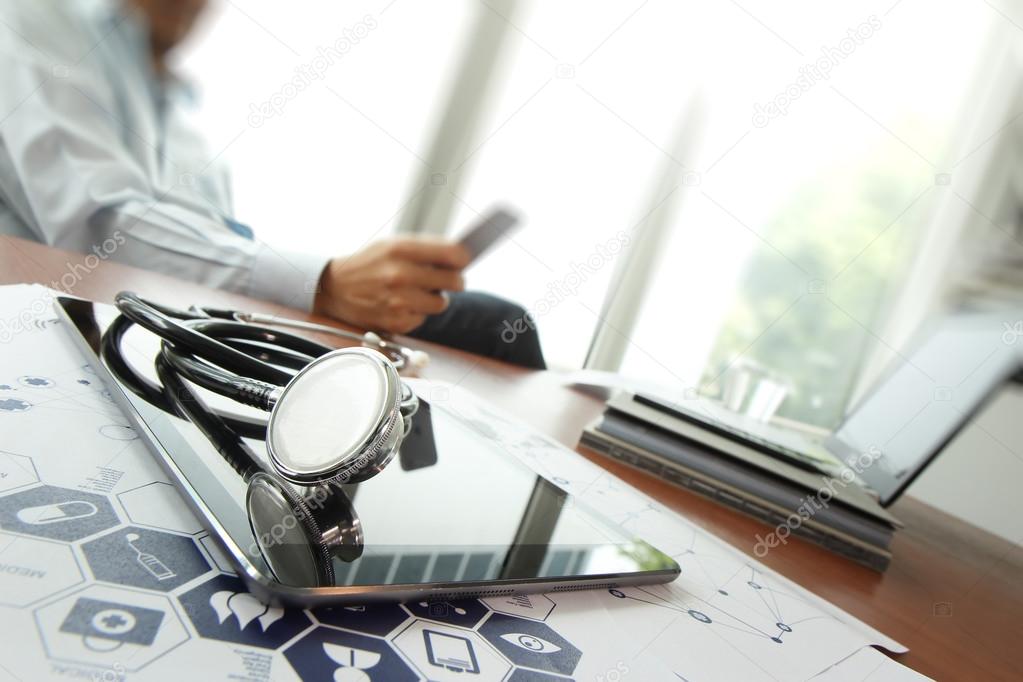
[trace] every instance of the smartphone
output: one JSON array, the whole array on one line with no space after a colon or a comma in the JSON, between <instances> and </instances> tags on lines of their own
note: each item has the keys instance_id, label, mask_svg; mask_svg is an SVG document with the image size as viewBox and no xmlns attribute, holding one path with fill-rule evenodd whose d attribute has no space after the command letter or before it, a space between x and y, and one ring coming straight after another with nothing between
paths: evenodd
<instances>
[{"instance_id":1,"label":"smartphone","mask_svg":"<svg viewBox=\"0 0 1023 682\"><path fill-rule=\"evenodd\" d=\"M502 208L496 208L486 215L477 223L471 227L459 238L458 243L468 250L471 255L471 262L475 262L484 253L511 233L520 223L518 216L509 210Z\"/></svg>"}]
</instances>

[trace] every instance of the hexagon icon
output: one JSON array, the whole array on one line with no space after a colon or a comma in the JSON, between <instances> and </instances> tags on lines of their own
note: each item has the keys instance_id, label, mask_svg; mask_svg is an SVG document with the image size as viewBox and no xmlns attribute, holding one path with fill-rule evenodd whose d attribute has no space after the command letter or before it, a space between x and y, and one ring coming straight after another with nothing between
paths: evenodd
<instances>
[{"instance_id":1,"label":"hexagon icon","mask_svg":"<svg viewBox=\"0 0 1023 682\"><path fill-rule=\"evenodd\" d=\"M401 625L410 617L398 604L379 603L362 605L317 608L312 611L317 620L324 624L338 627L378 636L384 637Z\"/></svg>"},{"instance_id":2,"label":"hexagon icon","mask_svg":"<svg viewBox=\"0 0 1023 682\"><path fill-rule=\"evenodd\" d=\"M191 535L203 531L203 526L187 506L184 500L174 486L168 483L157 481L118 494L118 498L129 519L133 524L167 530Z\"/></svg>"},{"instance_id":3,"label":"hexagon icon","mask_svg":"<svg viewBox=\"0 0 1023 682\"><path fill-rule=\"evenodd\" d=\"M482 600L491 610L508 615L512 615L539 621L544 621L554 609L555 603L543 594L525 594L512 596L482 599Z\"/></svg>"},{"instance_id":4,"label":"hexagon icon","mask_svg":"<svg viewBox=\"0 0 1023 682\"><path fill-rule=\"evenodd\" d=\"M214 567L222 572L231 574L235 573L235 569L225 554L218 541L211 536L205 535L196 540L206 552L210 560L212 560Z\"/></svg>"},{"instance_id":5,"label":"hexagon icon","mask_svg":"<svg viewBox=\"0 0 1023 682\"><path fill-rule=\"evenodd\" d=\"M127 442L138 439L138 434L132 427L119 424L107 424L98 429L99 434L112 440Z\"/></svg>"},{"instance_id":6,"label":"hexagon icon","mask_svg":"<svg viewBox=\"0 0 1023 682\"><path fill-rule=\"evenodd\" d=\"M132 526L119 529L83 544L82 548L92 573L98 580L124 585L167 592L210 571L210 566L193 540L183 536Z\"/></svg>"},{"instance_id":7,"label":"hexagon icon","mask_svg":"<svg viewBox=\"0 0 1023 682\"><path fill-rule=\"evenodd\" d=\"M129 671L137 671L190 638L166 597L102 585L91 585L85 589L42 607L35 612L36 623L47 655L51 659L115 669L120 666Z\"/></svg>"},{"instance_id":8,"label":"hexagon icon","mask_svg":"<svg viewBox=\"0 0 1023 682\"><path fill-rule=\"evenodd\" d=\"M428 680L442 682L453 680L465 680L468 674L479 680L501 680L511 669L511 665L474 631L417 620L394 638L394 644L419 670Z\"/></svg>"},{"instance_id":9,"label":"hexagon icon","mask_svg":"<svg viewBox=\"0 0 1023 682\"><path fill-rule=\"evenodd\" d=\"M0 498L0 529L57 540L73 541L85 538L118 525L120 521L108 499L103 495L48 485L44 485L13 493Z\"/></svg>"},{"instance_id":10,"label":"hexagon icon","mask_svg":"<svg viewBox=\"0 0 1023 682\"><path fill-rule=\"evenodd\" d=\"M255 596L248 592L243 582L235 576L218 575L212 579L190 590L179 597L180 603L200 636L207 638L270 649L275 649L292 639L313 623L302 609L284 609L263 604Z\"/></svg>"},{"instance_id":11,"label":"hexagon icon","mask_svg":"<svg viewBox=\"0 0 1023 682\"><path fill-rule=\"evenodd\" d=\"M480 622L490 611L477 599L462 599L464 600L440 601L427 601L409 602L404 605L414 616L460 627L472 628Z\"/></svg>"},{"instance_id":12,"label":"hexagon icon","mask_svg":"<svg viewBox=\"0 0 1023 682\"><path fill-rule=\"evenodd\" d=\"M478 629L481 635L516 665L564 675L572 675L582 655L581 651L545 624L531 620L495 613Z\"/></svg>"},{"instance_id":13,"label":"hexagon icon","mask_svg":"<svg viewBox=\"0 0 1023 682\"><path fill-rule=\"evenodd\" d=\"M420 678L385 640L319 625L283 651L284 655L301 679L316 680L333 680L337 682L414 682Z\"/></svg>"},{"instance_id":14,"label":"hexagon icon","mask_svg":"<svg viewBox=\"0 0 1023 682\"><path fill-rule=\"evenodd\" d=\"M39 481L38 474L32 461L29 457L0 450L0 492L7 492Z\"/></svg>"},{"instance_id":15,"label":"hexagon icon","mask_svg":"<svg viewBox=\"0 0 1023 682\"><path fill-rule=\"evenodd\" d=\"M61 543L0 533L0 603L9 606L24 607L83 582L84 576L70 547Z\"/></svg>"}]
</instances>

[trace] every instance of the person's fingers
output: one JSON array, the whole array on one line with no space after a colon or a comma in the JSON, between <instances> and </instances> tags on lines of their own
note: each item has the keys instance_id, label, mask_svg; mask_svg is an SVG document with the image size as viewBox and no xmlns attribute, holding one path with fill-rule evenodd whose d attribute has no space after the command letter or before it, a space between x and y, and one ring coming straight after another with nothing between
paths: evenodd
<instances>
[{"instance_id":1,"label":"person's fingers","mask_svg":"<svg viewBox=\"0 0 1023 682\"><path fill-rule=\"evenodd\" d=\"M422 325L425 320L425 316L406 312L399 312L381 317L375 327L383 332L402 334L407 333Z\"/></svg>"},{"instance_id":2,"label":"person's fingers","mask_svg":"<svg viewBox=\"0 0 1023 682\"><path fill-rule=\"evenodd\" d=\"M469 252L463 247L456 243L423 239L401 239L392 242L390 247L392 255L405 260L459 270L467 266L471 259Z\"/></svg>"},{"instance_id":3,"label":"person's fingers","mask_svg":"<svg viewBox=\"0 0 1023 682\"><path fill-rule=\"evenodd\" d=\"M429 291L462 291L464 287L464 279L459 271L425 265L418 265L410 263L405 263L398 270L396 279L393 283L396 287L407 288L417 288Z\"/></svg>"},{"instance_id":4,"label":"person's fingers","mask_svg":"<svg viewBox=\"0 0 1023 682\"><path fill-rule=\"evenodd\" d=\"M444 311L448 305L448 299L438 292L427 291L420 289L409 288L393 292L388 298L389 309L426 315L436 314Z\"/></svg>"}]
</instances>

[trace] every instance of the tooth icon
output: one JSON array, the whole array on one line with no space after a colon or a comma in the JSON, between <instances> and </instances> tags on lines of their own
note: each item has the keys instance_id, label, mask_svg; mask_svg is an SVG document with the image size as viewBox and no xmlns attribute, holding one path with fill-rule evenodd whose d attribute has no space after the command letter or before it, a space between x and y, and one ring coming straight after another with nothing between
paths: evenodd
<instances>
[{"instance_id":1,"label":"tooth icon","mask_svg":"<svg viewBox=\"0 0 1023 682\"><path fill-rule=\"evenodd\" d=\"M334 662L343 667L352 667L358 669L363 670L373 667L379 663L381 659L380 653L335 644L328 642L324 642L323 647L324 651Z\"/></svg>"},{"instance_id":2,"label":"tooth icon","mask_svg":"<svg viewBox=\"0 0 1023 682\"><path fill-rule=\"evenodd\" d=\"M375 652L324 642L322 646L325 653L338 667L333 672L333 682L370 682L373 678L364 671L377 665L381 659L381 655Z\"/></svg>"},{"instance_id":3,"label":"tooth icon","mask_svg":"<svg viewBox=\"0 0 1023 682\"><path fill-rule=\"evenodd\" d=\"M266 606L249 593L238 593L224 590L214 593L210 598L209 602L216 614L220 625L233 616L237 621L239 630L243 629L254 620L258 620L260 628L264 633L275 622L284 616L284 610L279 608Z\"/></svg>"}]
</instances>

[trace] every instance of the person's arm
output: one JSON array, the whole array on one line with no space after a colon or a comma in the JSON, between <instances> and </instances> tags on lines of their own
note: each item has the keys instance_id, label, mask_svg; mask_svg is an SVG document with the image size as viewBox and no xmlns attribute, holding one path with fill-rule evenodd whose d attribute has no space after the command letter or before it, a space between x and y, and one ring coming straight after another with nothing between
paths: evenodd
<instances>
[{"instance_id":1,"label":"person's arm","mask_svg":"<svg viewBox=\"0 0 1023 682\"><path fill-rule=\"evenodd\" d=\"M458 243L407 238L375 243L351 256L333 259L324 270L314 305L315 312L344 320L364 327L395 333L406 333L420 326L428 315L444 312L450 302L442 292L455 292L464 290L464 281L461 272L470 260L470 254Z\"/></svg>"},{"instance_id":2,"label":"person's arm","mask_svg":"<svg viewBox=\"0 0 1023 682\"><path fill-rule=\"evenodd\" d=\"M117 117L117 106L97 71L70 68L56 73L42 60L27 59L0 50L0 70L5 80L0 92L0 112L7 116L0 125L1 153L5 154L18 187L1 187L9 202L36 234L48 244L81 252L94 251L122 262L295 307L311 309L318 280L330 258L278 250L236 234L225 223L217 211L184 183L190 173L198 175L202 168L181 168L175 185L157 187L126 148L122 135L135 136L134 142L155 145L158 141L141 138L142 132L128 129Z\"/></svg>"},{"instance_id":3,"label":"person's arm","mask_svg":"<svg viewBox=\"0 0 1023 682\"><path fill-rule=\"evenodd\" d=\"M83 70L55 71L55 67L80 62L92 48L87 44L68 48L74 28L55 29L53 23L39 23L52 31L18 29L32 37L35 47L16 54L0 42L0 72L5 80L0 92L0 191L5 201L41 239L53 245L85 253L99 248L102 254L130 264L305 309L379 331L406 332L419 325L426 316L443 310L448 303L440 291L459 291L464 287L460 271L470 258L459 245L402 238L372 245L351 256L339 258L282 251L244 238L227 228L217 210L185 186L157 187L127 148L142 131L127 130L117 118L117 103L100 73ZM56 63L39 58L40 53L63 55ZM181 174L197 173L203 169L181 169Z\"/></svg>"}]
</instances>

